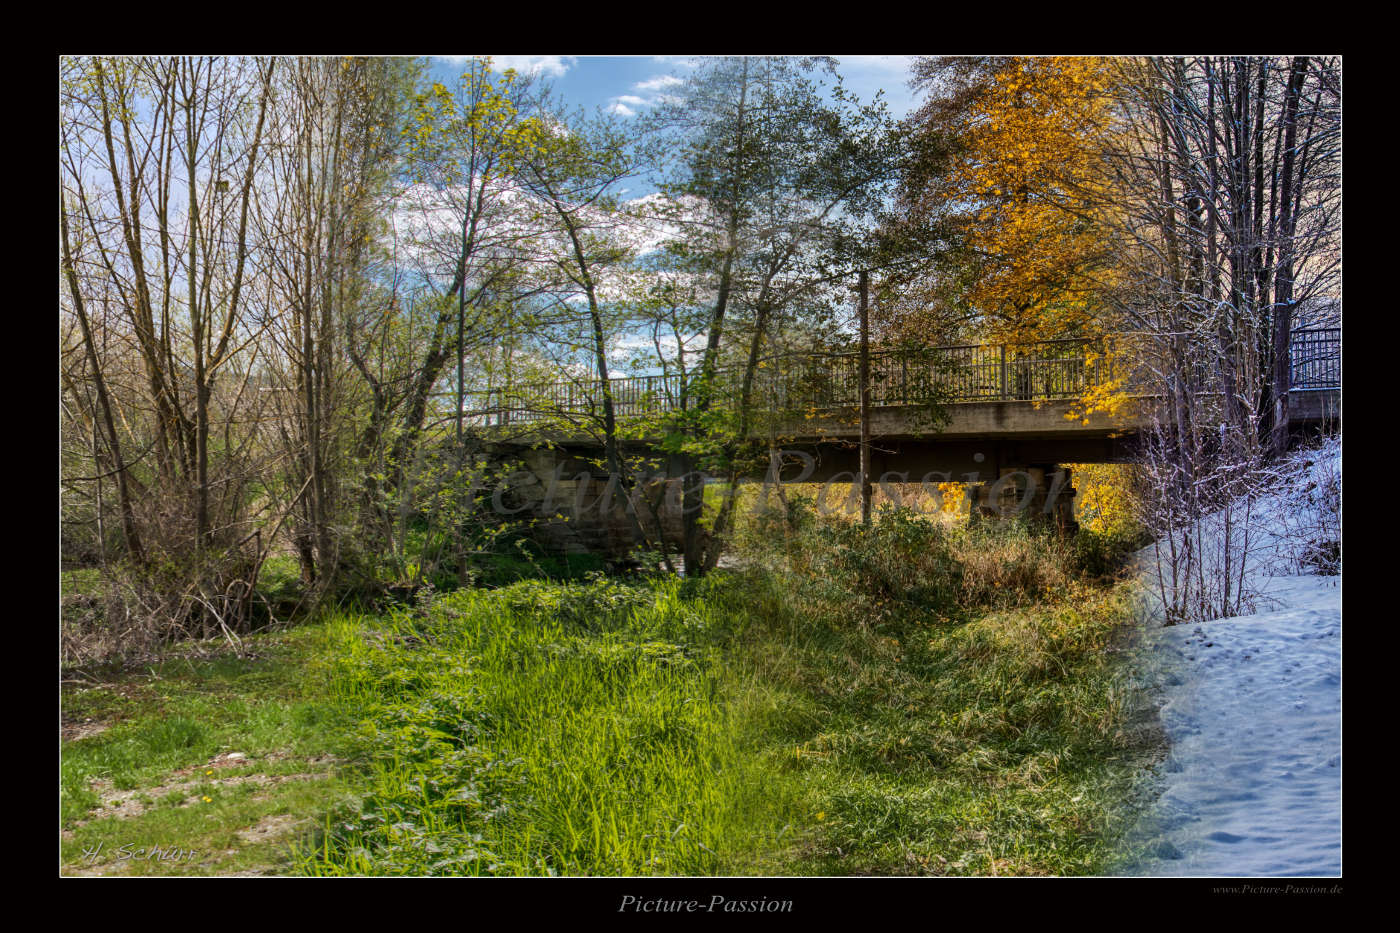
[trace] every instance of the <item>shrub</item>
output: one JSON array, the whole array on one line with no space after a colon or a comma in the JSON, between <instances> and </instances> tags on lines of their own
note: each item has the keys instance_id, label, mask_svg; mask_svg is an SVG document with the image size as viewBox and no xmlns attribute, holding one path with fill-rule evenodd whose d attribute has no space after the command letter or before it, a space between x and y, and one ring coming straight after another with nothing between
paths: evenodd
<instances>
[{"instance_id":1,"label":"shrub","mask_svg":"<svg viewBox=\"0 0 1400 933\"><path fill-rule=\"evenodd\" d=\"M1064 539L1049 529L1040 530L1020 522L987 522L962 529L957 538L956 554L964 567L963 584L959 601L962 609L1007 608L1037 603L1066 588L1072 577L1068 551Z\"/></svg>"},{"instance_id":2,"label":"shrub","mask_svg":"<svg viewBox=\"0 0 1400 933\"><path fill-rule=\"evenodd\" d=\"M881 508L870 527L837 519L822 520L799 512L799 521L779 525L768 535L756 535L748 541L742 557L747 564L786 568L806 589L807 597L826 605L858 602L857 616L899 605L950 614L1029 605L1068 588L1078 568L1072 550L1060 535L1016 522L993 522L970 526L954 525L937 516L925 516L908 509Z\"/></svg>"},{"instance_id":3,"label":"shrub","mask_svg":"<svg viewBox=\"0 0 1400 933\"><path fill-rule=\"evenodd\" d=\"M869 529L859 524L838 526L834 533L833 571L844 584L870 599L895 600L926 606L941 606L957 601L964 584L964 566L953 553L949 533L940 522L923 518L907 509L883 509Z\"/></svg>"},{"instance_id":4,"label":"shrub","mask_svg":"<svg viewBox=\"0 0 1400 933\"><path fill-rule=\"evenodd\" d=\"M1135 552L1151 543L1151 539L1138 527L1124 525L1101 530L1082 528L1073 538L1073 566L1076 572L1092 578L1117 578L1130 571L1132 558Z\"/></svg>"}]
</instances>

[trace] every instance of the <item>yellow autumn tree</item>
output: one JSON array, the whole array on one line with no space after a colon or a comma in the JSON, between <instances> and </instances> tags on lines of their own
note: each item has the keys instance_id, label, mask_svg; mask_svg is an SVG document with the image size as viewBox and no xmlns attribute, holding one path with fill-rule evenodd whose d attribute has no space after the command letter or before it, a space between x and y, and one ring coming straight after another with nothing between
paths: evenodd
<instances>
[{"instance_id":1,"label":"yellow autumn tree","mask_svg":"<svg viewBox=\"0 0 1400 933\"><path fill-rule=\"evenodd\" d=\"M1108 256L1107 233L1094 222L1090 205L1099 202L1103 187L1098 146L1109 129L1108 74L1099 58L1051 58L1012 58L997 70L984 93L972 105L962 155L955 162L949 180L959 198L976 207L968 214L965 243L974 258L975 277L969 281L964 300L983 315L990 337L1012 342L1091 333L1095 322L1093 297Z\"/></svg>"},{"instance_id":2,"label":"yellow autumn tree","mask_svg":"<svg viewBox=\"0 0 1400 933\"><path fill-rule=\"evenodd\" d=\"M1101 218L1112 202L1103 153L1114 127L1112 62L1091 57L924 58L915 67L916 79L930 94L915 117L928 157L907 175L901 195L908 217L925 226L936 221L953 247L951 258L908 289L894 328L900 335L929 341L970 340L1016 344L1066 337L1102 337L1109 329L1097 298L1113 280L1113 240ZM1112 353L1110 344L1089 361L1104 378L1088 390L1073 414L1080 419L1095 411L1118 411L1126 397L1099 355Z\"/></svg>"},{"instance_id":3,"label":"yellow autumn tree","mask_svg":"<svg viewBox=\"0 0 1400 933\"><path fill-rule=\"evenodd\" d=\"M1094 533L1127 536L1137 533L1139 527L1134 513L1132 485L1132 465L1116 463L1102 464L1073 464L1072 468L1076 493L1076 514L1081 527Z\"/></svg>"}]
</instances>

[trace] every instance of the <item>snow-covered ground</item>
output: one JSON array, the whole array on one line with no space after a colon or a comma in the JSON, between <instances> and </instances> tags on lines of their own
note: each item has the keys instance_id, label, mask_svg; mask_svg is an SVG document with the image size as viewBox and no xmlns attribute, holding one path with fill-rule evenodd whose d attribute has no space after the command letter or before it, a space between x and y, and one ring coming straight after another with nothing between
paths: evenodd
<instances>
[{"instance_id":1,"label":"snow-covered ground","mask_svg":"<svg viewBox=\"0 0 1400 933\"><path fill-rule=\"evenodd\" d=\"M1147 634L1144 659L1161 691L1161 721L1171 745L1161 772L1161 797L1143 823L1137 843L1146 853L1127 871L1139 875L1238 876L1332 876L1341 875L1341 577L1298 573L1296 535L1279 533L1272 553L1259 554L1251 579L1261 596L1255 613L1198 624L1155 627ZM1297 460L1297 486L1264 504L1275 517L1269 526L1280 533L1302 514L1312 529L1317 523L1304 513L1316 506L1318 482L1339 476L1340 448L1333 443L1318 457Z\"/></svg>"}]
</instances>

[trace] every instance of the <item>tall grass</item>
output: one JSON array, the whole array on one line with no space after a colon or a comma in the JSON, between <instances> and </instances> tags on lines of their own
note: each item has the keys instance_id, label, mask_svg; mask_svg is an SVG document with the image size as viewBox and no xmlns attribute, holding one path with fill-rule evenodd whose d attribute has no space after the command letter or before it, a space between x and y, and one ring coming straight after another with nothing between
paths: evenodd
<instances>
[{"instance_id":1,"label":"tall grass","mask_svg":"<svg viewBox=\"0 0 1400 933\"><path fill-rule=\"evenodd\" d=\"M356 742L364 792L359 804L331 814L300 867L314 874L1069 874L1107 871L1152 740L1119 653L1130 614L1123 588L1085 577L1072 542L1012 524L965 528L886 511L873 529L820 523L798 508L753 536L741 570L697 580L521 582L496 590L463 590L385 617L337 619L323 674L329 698L361 719Z\"/></svg>"},{"instance_id":2,"label":"tall grass","mask_svg":"<svg viewBox=\"0 0 1400 933\"><path fill-rule=\"evenodd\" d=\"M303 868L313 874L568 874L572 875L709 874L743 863L781 833L785 809L780 788L764 783L760 759L744 747L743 704L732 702L714 657L733 620L676 581L636 586L600 580L587 584L519 583L497 591L462 591L369 625L347 618L335 625L337 646L327 680L335 699L364 712L360 746L369 788L359 809L334 814Z\"/></svg>"},{"instance_id":3,"label":"tall grass","mask_svg":"<svg viewBox=\"0 0 1400 933\"><path fill-rule=\"evenodd\" d=\"M784 747L785 772L800 781L816 832L786 870L793 873L964 874L1096 874L1111 871L1160 743L1150 705L1125 659L1134 629L1130 587L1084 568L1083 541L1013 523L957 526L889 510L870 529L822 523L799 507L751 541L745 583L750 604L763 607L747 634L746 661L787 713L768 724L772 747Z\"/></svg>"}]
</instances>

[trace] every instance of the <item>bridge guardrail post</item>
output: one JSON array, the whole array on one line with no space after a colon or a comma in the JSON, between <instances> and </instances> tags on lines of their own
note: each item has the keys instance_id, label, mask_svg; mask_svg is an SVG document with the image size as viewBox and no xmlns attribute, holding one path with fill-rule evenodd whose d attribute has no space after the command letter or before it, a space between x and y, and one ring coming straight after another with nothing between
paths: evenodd
<instances>
[{"instance_id":1,"label":"bridge guardrail post","mask_svg":"<svg viewBox=\"0 0 1400 933\"><path fill-rule=\"evenodd\" d=\"M1008 398L1008 383L1007 360L1006 354L1007 352L1006 344L1000 345L1000 390L999 397L1002 401Z\"/></svg>"}]
</instances>

